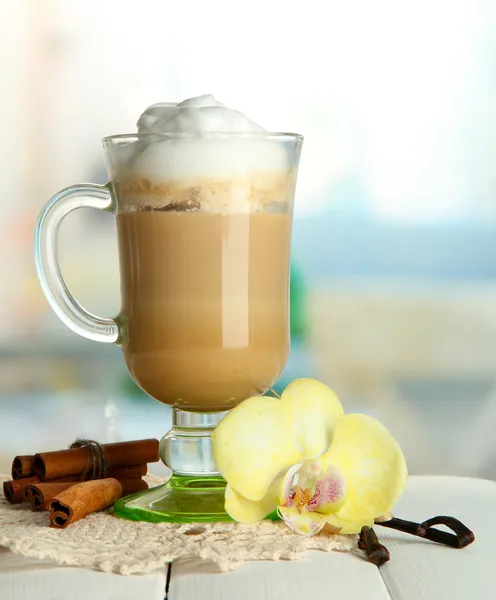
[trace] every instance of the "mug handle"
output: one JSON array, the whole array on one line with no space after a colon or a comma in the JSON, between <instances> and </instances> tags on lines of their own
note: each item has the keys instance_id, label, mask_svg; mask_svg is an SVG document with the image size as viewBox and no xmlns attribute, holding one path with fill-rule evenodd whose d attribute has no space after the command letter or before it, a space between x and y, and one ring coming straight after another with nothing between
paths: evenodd
<instances>
[{"instance_id":1,"label":"mug handle","mask_svg":"<svg viewBox=\"0 0 496 600\"><path fill-rule=\"evenodd\" d=\"M119 328L117 322L112 318L103 318L95 316L83 308L70 292L63 278L60 267L58 253L58 233L61 222L73 210L84 207L89 207L113 212L114 205L109 188L105 186L86 184L78 184L64 189L54 195L46 205L39 216L35 232L35 245L34 249L36 269L43 292L51 307L63 323L74 332L86 338L96 341L108 343L117 343L119 339Z\"/></svg>"}]
</instances>

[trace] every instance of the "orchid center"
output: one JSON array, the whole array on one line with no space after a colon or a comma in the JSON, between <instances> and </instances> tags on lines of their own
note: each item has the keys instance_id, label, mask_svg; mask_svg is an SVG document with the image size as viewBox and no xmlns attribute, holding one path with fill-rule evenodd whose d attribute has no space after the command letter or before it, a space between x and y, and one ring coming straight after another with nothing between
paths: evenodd
<instances>
[{"instance_id":1,"label":"orchid center","mask_svg":"<svg viewBox=\"0 0 496 600\"><path fill-rule=\"evenodd\" d=\"M324 469L318 460L304 462L294 466L289 469L283 481L283 488L278 509L278 514L291 529L306 535L313 535L319 532L325 525L327 516L338 511L342 506L346 497L346 482L338 467L332 466Z\"/></svg>"}]
</instances>

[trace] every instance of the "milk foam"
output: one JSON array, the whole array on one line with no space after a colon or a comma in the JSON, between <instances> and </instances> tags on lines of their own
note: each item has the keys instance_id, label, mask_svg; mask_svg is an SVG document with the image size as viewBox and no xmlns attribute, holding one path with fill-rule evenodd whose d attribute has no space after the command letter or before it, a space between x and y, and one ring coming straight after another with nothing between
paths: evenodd
<instances>
[{"instance_id":1,"label":"milk foam","mask_svg":"<svg viewBox=\"0 0 496 600\"><path fill-rule=\"evenodd\" d=\"M133 166L133 170L153 182L162 182L165 178L169 180L202 179L229 179L247 176L251 173L281 172L287 169L287 155L282 145L253 134L266 132L263 128L249 119L241 113L226 107L209 95L186 100L176 105L169 103L155 104L144 111L137 123L138 133L161 134L178 134L182 136L168 139L162 139L152 136L144 143L145 148L137 157ZM225 134L242 132L248 134L246 137Z\"/></svg>"},{"instance_id":2,"label":"milk foam","mask_svg":"<svg viewBox=\"0 0 496 600\"><path fill-rule=\"evenodd\" d=\"M131 210L146 206L152 208L176 207L188 210L207 210L216 212L261 211L269 204L287 204L294 191L295 173L291 171L286 147L280 142L265 136L266 130L238 111L226 107L209 94L177 103L158 103L147 108L138 120L137 126L140 136L139 141L120 145L110 166L122 204L126 204Z\"/></svg>"},{"instance_id":3,"label":"milk foam","mask_svg":"<svg viewBox=\"0 0 496 600\"><path fill-rule=\"evenodd\" d=\"M250 120L240 112L229 108L220 103L211 95L203 95L198 97L185 100L177 104L171 103L161 103L155 104L146 109L139 119L137 125L138 133L186 133L198 136L210 133L225 132L265 132L264 128Z\"/></svg>"}]
</instances>

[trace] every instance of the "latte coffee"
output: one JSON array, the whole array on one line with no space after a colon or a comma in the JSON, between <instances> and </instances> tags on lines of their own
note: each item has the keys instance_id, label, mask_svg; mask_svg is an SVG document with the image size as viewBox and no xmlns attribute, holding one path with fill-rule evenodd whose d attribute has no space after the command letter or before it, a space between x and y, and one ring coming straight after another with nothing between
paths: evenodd
<instances>
[{"instance_id":1,"label":"latte coffee","mask_svg":"<svg viewBox=\"0 0 496 600\"><path fill-rule=\"evenodd\" d=\"M248 397L264 392L272 386L283 370L289 351L289 333L288 296L291 217L288 213L222 214L150 210L118 214L117 222L121 271L122 303L121 317L124 333L123 351L127 366L134 380L149 394L158 400L185 410L200 411L226 410Z\"/></svg>"}]
</instances>

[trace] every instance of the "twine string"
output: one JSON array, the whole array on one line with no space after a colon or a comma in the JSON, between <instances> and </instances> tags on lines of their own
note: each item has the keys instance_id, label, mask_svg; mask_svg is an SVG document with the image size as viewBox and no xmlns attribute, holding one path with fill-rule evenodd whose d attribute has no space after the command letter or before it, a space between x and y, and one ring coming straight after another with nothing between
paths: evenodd
<instances>
[{"instance_id":1,"label":"twine string","mask_svg":"<svg viewBox=\"0 0 496 600\"><path fill-rule=\"evenodd\" d=\"M89 439L77 438L73 444L71 444L70 449L79 448L86 448L86 465L80 477L81 480L91 479L90 480L106 478L108 473L108 465L103 447L98 442Z\"/></svg>"}]
</instances>

